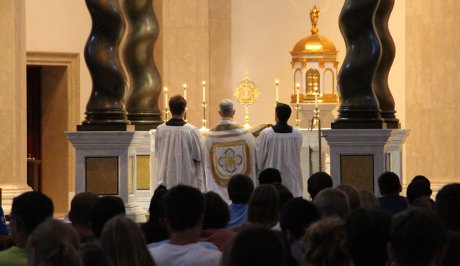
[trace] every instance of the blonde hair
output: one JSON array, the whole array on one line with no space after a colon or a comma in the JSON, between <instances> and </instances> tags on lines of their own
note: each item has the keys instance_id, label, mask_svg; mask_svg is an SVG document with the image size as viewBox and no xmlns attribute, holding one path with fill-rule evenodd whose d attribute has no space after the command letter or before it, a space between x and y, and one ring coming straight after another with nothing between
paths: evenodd
<instances>
[{"instance_id":1,"label":"blonde hair","mask_svg":"<svg viewBox=\"0 0 460 266\"><path fill-rule=\"evenodd\" d=\"M32 233L28 240L26 249L27 249L29 256L29 261L36 259L35 265L83 266L80 256L79 249L79 239L77 234L71 226L57 220L49 219L39 225ZM33 258L30 257L31 253L35 255Z\"/></svg>"},{"instance_id":2,"label":"blonde hair","mask_svg":"<svg viewBox=\"0 0 460 266\"><path fill-rule=\"evenodd\" d=\"M248 221L254 223L261 225L268 228L275 226L279 220L279 197L278 193L276 189L273 185L268 185L264 184L258 186L254 191L249 200L248 205Z\"/></svg>"},{"instance_id":3,"label":"blonde hair","mask_svg":"<svg viewBox=\"0 0 460 266\"><path fill-rule=\"evenodd\" d=\"M100 239L100 243L102 248L109 258L111 265L116 266L120 265L141 266L155 266L154 261L146 246L147 245L143 234L134 222L122 215L114 217L107 222L104 227Z\"/></svg>"}]
</instances>

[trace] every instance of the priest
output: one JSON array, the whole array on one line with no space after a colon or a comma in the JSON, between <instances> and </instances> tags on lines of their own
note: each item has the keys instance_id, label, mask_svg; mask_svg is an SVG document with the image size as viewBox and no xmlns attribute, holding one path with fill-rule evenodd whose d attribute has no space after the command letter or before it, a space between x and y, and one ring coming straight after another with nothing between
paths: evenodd
<instances>
[{"instance_id":1,"label":"priest","mask_svg":"<svg viewBox=\"0 0 460 266\"><path fill-rule=\"evenodd\" d=\"M203 173L201 144L202 142L200 133L198 129L192 125L184 121L184 116L187 102L181 95L177 95L170 98L169 103L169 109L173 117L165 123L158 126L155 135L155 151L158 161L158 172L157 170L158 185L165 185L168 189L179 184L193 186L203 191L205 190L205 185L203 181Z\"/></svg>"},{"instance_id":2,"label":"priest","mask_svg":"<svg viewBox=\"0 0 460 266\"><path fill-rule=\"evenodd\" d=\"M221 118L220 122L208 132L204 142L205 172L206 186L208 191L213 191L219 194L225 200L230 203L227 191L227 187L230 177L237 174L244 174L251 177L254 183L256 183L255 179L256 175L255 162L255 146L253 134L232 120L235 113L233 102L225 99L220 102L219 109L219 114Z\"/></svg>"},{"instance_id":3,"label":"priest","mask_svg":"<svg viewBox=\"0 0 460 266\"><path fill-rule=\"evenodd\" d=\"M275 168L279 170L281 174L282 182L293 194L296 197L302 196L302 180L300 164L300 152L302 141L302 136L299 130L298 130L287 124L291 114L291 109L289 105L278 102L275 112L275 117L276 125L265 129L261 132L256 142L257 166L257 172L259 173L267 168Z\"/></svg>"}]
</instances>

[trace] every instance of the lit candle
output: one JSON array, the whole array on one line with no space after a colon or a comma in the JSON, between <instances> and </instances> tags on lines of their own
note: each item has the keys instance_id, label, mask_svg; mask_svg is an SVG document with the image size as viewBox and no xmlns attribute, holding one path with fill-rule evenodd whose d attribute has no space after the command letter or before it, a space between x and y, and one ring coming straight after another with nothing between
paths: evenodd
<instances>
[{"instance_id":1,"label":"lit candle","mask_svg":"<svg viewBox=\"0 0 460 266\"><path fill-rule=\"evenodd\" d=\"M277 80L275 81L276 89L276 103L280 102L279 101L279 81Z\"/></svg>"},{"instance_id":2,"label":"lit candle","mask_svg":"<svg viewBox=\"0 0 460 266\"><path fill-rule=\"evenodd\" d=\"M203 101L204 103L206 100L206 91L205 93L206 89L206 82L204 81L202 81L202 87Z\"/></svg>"},{"instance_id":3,"label":"lit candle","mask_svg":"<svg viewBox=\"0 0 460 266\"><path fill-rule=\"evenodd\" d=\"M183 96L186 101L187 98L187 86L184 82L183 87Z\"/></svg>"},{"instance_id":4,"label":"lit candle","mask_svg":"<svg viewBox=\"0 0 460 266\"><path fill-rule=\"evenodd\" d=\"M298 82L296 85L296 98L297 96L296 101L297 99L296 103L299 104L300 102L300 85Z\"/></svg>"},{"instance_id":5,"label":"lit candle","mask_svg":"<svg viewBox=\"0 0 460 266\"><path fill-rule=\"evenodd\" d=\"M164 108L167 108L168 106L168 91L167 87L164 87Z\"/></svg>"}]
</instances>

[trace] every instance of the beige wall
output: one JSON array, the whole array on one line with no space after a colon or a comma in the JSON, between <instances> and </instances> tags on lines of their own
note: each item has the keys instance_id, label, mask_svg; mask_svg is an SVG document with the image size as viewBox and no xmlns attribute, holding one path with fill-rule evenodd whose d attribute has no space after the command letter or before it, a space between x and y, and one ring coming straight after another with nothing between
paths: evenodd
<instances>
[{"instance_id":1,"label":"beige wall","mask_svg":"<svg viewBox=\"0 0 460 266\"><path fill-rule=\"evenodd\" d=\"M460 177L460 141L456 134L460 128L460 123L458 117L460 110L458 103L458 74L460 53L458 49L460 18L457 11L460 7L460 1L412 0L407 0L407 42L406 75L407 79L406 102L407 127L412 131L406 145L407 167L407 176L422 174L430 178L436 187L444 183L458 181Z\"/></svg>"},{"instance_id":2,"label":"beige wall","mask_svg":"<svg viewBox=\"0 0 460 266\"><path fill-rule=\"evenodd\" d=\"M256 125L264 123L272 123L274 119L273 105L275 100L275 87L274 83L276 79L280 79L280 101L289 103L292 92L293 84L290 52L298 40L305 36L310 34L311 25L309 15L310 8L315 4L321 8L319 22L319 34L326 36L335 44L339 52L338 59L341 64L345 55L345 45L338 26L338 18L344 1L322 0L309 1L297 0L273 0L269 1L261 0L232 0L232 89L237 86L238 82L243 79L244 72L248 71L250 77L256 84L261 92L260 97L254 105L250 107L250 113L251 125ZM396 101L397 116L404 124L405 116L405 25L405 1L397 1L390 20L390 28L397 47L397 52L394 64L391 70L389 80L390 88ZM244 109L240 107L237 111L237 119L242 122Z\"/></svg>"}]
</instances>

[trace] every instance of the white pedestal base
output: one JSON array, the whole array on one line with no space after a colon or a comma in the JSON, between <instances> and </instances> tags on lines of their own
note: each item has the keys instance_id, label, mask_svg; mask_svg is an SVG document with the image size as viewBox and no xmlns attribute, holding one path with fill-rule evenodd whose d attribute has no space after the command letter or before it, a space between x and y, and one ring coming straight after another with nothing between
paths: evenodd
<instances>
[{"instance_id":1,"label":"white pedestal base","mask_svg":"<svg viewBox=\"0 0 460 266\"><path fill-rule=\"evenodd\" d=\"M331 164L331 175L334 186L344 183L344 178L347 177L347 180L351 180L348 175L354 171L361 175L362 178L369 178L372 180L360 180L364 183L372 185L374 193L378 194L379 192L377 180L380 174L387 170L386 165L386 161L385 146L389 139L392 133L392 129L335 129L331 130L324 130L323 133L327 141L330 148ZM354 179L355 182L350 184L360 189L360 184L358 179ZM348 162L354 162L353 166Z\"/></svg>"},{"instance_id":2,"label":"white pedestal base","mask_svg":"<svg viewBox=\"0 0 460 266\"><path fill-rule=\"evenodd\" d=\"M126 205L127 216L138 222L145 222L145 212L138 204L134 192L136 186L133 167L134 167L137 145L131 145L135 136L135 132L131 132L125 131L121 132L115 131L80 131L78 132L66 132L68 140L72 143L76 150L76 160L75 193L79 193L92 190L86 188L88 187L87 178L95 173L87 174L88 167L87 159L96 160L109 158L117 161L116 169L109 169L117 175L111 182L116 182L116 190L109 193L109 195L119 196ZM105 184L98 184L98 187L104 189ZM104 174L104 170L102 167L100 175ZM96 193L102 195L108 195L103 193Z\"/></svg>"}]
</instances>

